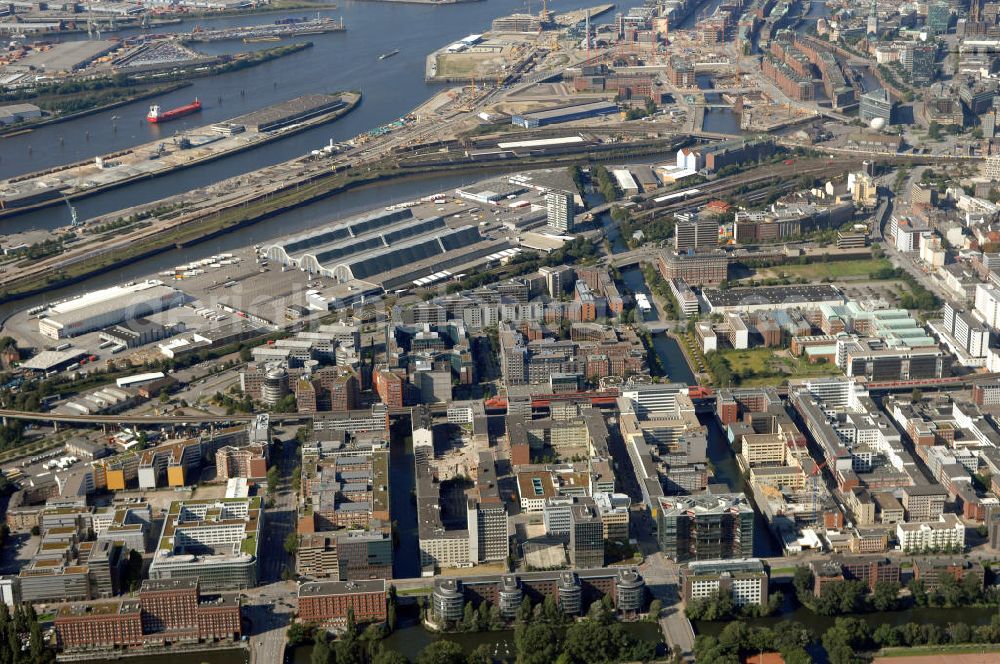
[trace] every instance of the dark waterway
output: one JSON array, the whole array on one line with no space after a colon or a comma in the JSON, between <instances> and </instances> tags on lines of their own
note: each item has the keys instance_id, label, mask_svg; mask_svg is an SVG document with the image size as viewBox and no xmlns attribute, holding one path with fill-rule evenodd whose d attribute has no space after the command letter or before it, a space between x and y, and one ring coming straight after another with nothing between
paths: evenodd
<instances>
[{"instance_id":1,"label":"dark waterway","mask_svg":"<svg viewBox=\"0 0 1000 664\"><path fill-rule=\"evenodd\" d=\"M118 659L101 659L85 660L90 664L127 664L131 662L138 664L245 664L250 661L249 650L218 648L199 652L175 652L166 654L148 655Z\"/></svg>"},{"instance_id":2,"label":"dark waterway","mask_svg":"<svg viewBox=\"0 0 1000 664\"><path fill-rule=\"evenodd\" d=\"M420 576L419 536L416 506L414 501L415 473L412 438L395 426L391 433L390 456L390 475L392 479L390 490L390 513L393 524L394 541L393 572L394 578L415 578Z\"/></svg>"}]
</instances>

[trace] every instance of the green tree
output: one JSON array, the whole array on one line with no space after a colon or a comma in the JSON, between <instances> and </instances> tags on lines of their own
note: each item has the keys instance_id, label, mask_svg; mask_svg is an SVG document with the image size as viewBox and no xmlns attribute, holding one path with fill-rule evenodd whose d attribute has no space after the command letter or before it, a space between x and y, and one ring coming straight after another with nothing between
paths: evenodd
<instances>
[{"instance_id":1,"label":"green tree","mask_svg":"<svg viewBox=\"0 0 1000 664\"><path fill-rule=\"evenodd\" d=\"M477 616L475 608L471 602L466 602L464 608L461 626L461 630L470 632L475 631L477 626Z\"/></svg>"},{"instance_id":2,"label":"green tree","mask_svg":"<svg viewBox=\"0 0 1000 664\"><path fill-rule=\"evenodd\" d=\"M317 636L311 655L310 660L311 664L333 664L335 660L333 651L330 646L327 635L325 631L321 631Z\"/></svg>"},{"instance_id":3,"label":"green tree","mask_svg":"<svg viewBox=\"0 0 1000 664\"><path fill-rule=\"evenodd\" d=\"M559 655L561 651L561 641L559 633L552 625L538 622L519 623L515 630L515 643L517 655L517 664L551 664Z\"/></svg>"},{"instance_id":4,"label":"green tree","mask_svg":"<svg viewBox=\"0 0 1000 664\"><path fill-rule=\"evenodd\" d=\"M518 623L523 623L531 620L533 610L530 599L524 598L518 608L515 615L515 621Z\"/></svg>"},{"instance_id":5,"label":"green tree","mask_svg":"<svg viewBox=\"0 0 1000 664\"><path fill-rule=\"evenodd\" d=\"M275 491L278 485L280 476L279 475L279 467L275 464L268 469L266 476L266 480L270 491Z\"/></svg>"},{"instance_id":6,"label":"green tree","mask_svg":"<svg viewBox=\"0 0 1000 664\"><path fill-rule=\"evenodd\" d=\"M125 574L125 585L132 591L137 590L142 581L143 561L143 555L140 551L131 550L128 557Z\"/></svg>"},{"instance_id":7,"label":"green tree","mask_svg":"<svg viewBox=\"0 0 1000 664\"><path fill-rule=\"evenodd\" d=\"M315 640L315 634L316 626L308 623L292 622L289 627L286 633L286 642L290 647L294 647Z\"/></svg>"},{"instance_id":8,"label":"green tree","mask_svg":"<svg viewBox=\"0 0 1000 664\"><path fill-rule=\"evenodd\" d=\"M490 650L489 646L485 644L481 644L474 649L466 658L466 664L493 664L494 660Z\"/></svg>"},{"instance_id":9,"label":"green tree","mask_svg":"<svg viewBox=\"0 0 1000 664\"><path fill-rule=\"evenodd\" d=\"M297 552L299 542L297 533L293 531L288 534L285 539L283 545L285 552L290 556L294 556Z\"/></svg>"},{"instance_id":10,"label":"green tree","mask_svg":"<svg viewBox=\"0 0 1000 664\"><path fill-rule=\"evenodd\" d=\"M871 595L870 600L873 608L878 611L893 611L898 609L900 584L896 582L878 582Z\"/></svg>"},{"instance_id":11,"label":"green tree","mask_svg":"<svg viewBox=\"0 0 1000 664\"><path fill-rule=\"evenodd\" d=\"M452 641L442 639L433 642L424 648L419 654L416 660L417 664L464 664L465 660L465 656L460 646Z\"/></svg>"},{"instance_id":12,"label":"green tree","mask_svg":"<svg viewBox=\"0 0 1000 664\"><path fill-rule=\"evenodd\" d=\"M649 616L651 621L657 621L662 611L663 606L662 601L658 599L654 599L650 604L649 609Z\"/></svg>"}]
</instances>

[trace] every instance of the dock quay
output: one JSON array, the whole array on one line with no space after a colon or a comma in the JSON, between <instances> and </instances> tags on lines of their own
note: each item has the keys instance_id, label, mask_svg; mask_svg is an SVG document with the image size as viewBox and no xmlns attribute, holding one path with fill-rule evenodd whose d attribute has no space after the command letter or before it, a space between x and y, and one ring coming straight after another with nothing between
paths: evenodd
<instances>
[{"instance_id":1,"label":"dock quay","mask_svg":"<svg viewBox=\"0 0 1000 664\"><path fill-rule=\"evenodd\" d=\"M224 121L188 130L172 137L92 159L0 181L0 218L10 216L103 192L138 180L156 177L254 148L333 120L352 110L362 98L359 91L322 95L307 95Z\"/></svg>"},{"instance_id":2,"label":"dock quay","mask_svg":"<svg viewBox=\"0 0 1000 664\"><path fill-rule=\"evenodd\" d=\"M328 17L325 18L309 19L287 23L279 23L251 26L245 26L213 30L205 30L188 33L178 36L179 41L186 43L199 43L238 40L270 40L274 38L293 37L307 35L347 31L342 17L336 20Z\"/></svg>"}]
</instances>

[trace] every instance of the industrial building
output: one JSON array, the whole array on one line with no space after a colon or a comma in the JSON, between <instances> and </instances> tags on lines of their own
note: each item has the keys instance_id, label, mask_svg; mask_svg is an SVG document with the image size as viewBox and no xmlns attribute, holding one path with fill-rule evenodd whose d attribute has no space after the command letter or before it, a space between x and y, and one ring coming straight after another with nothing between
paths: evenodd
<instances>
[{"instance_id":1,"label":"industrial building","mask_svg":"<svg viewBox=\"0 0 1000 664\"><path fill-rule=\"evenodd\" d=\"M451 229L440 216L417 220L409 208L379 211L304 233L265 247L267 257L284 265L332 278L341 283L353 280L368 280L394 272L400 273L395 281L405 280L485 256L504 247L484 239L475 226L466 225Z\"/></svg>"},{"instance_id":2,"label":"industrial building","mask_svg":"<svg viewBox=\"0 0 1000 664\"><path fill-rule=\"evenodd\" d=\"M732 288L724 290L714 289L704 289L703 295L711 313L721 313L776 310L798 307L816 308L823 304L839 305L846 301L843 295L835 287L825 284L744 288Z\"/></svg>"},{"instance_id":3,"label":"industrial building","mask_svg":"<svg viewBox=\"0 0 1000 664\"><path fill-rule=\"evenodd\" d=\"M46 72L50 73L67 72L84 67L94 60L114 50L120 46L119 42L108 40L81 40L54 44L47 49L34 51L28 55L6 66L8 72Z\"/></svg>"},{"instance_id":4,"label":"industrial building","mask_svg":"<svg viewBox=\"0 0 1000 664\"><path fill-rule=\"evenodd\" d=\"M90 292L79 297L53 305L45 311L45 317L39 320L39 332L46 337L57 339L76 336L175 307L184 303L187 297L184 293L166 285L158 280L147 280Z\"/></svg>"},{"instance_id":5,"label":"industrial building","mask_svg":"<svg viewBox=\"0 0 1000 664\"><path fill-rule=\"evenodd\" d=\"M330 113L344 107L347 103L338 95L329 95L316 94L303 96L281 103L230 120L229 125L242 125L250 130L260 132L272 131L297 122L301 122L323 114Z\"/></svg>"},{"instance_id":6,"label":"industrial building","mask_svg":"<svg viewBox=\"0 0 1000 664\"><path fill-rule=\"evenodd\" d=\"M8 125L30 119L36 119L41 117L42 113L39 107L29 103L0 106L0 125Z\"/></svg>"},{"instance_id":7,"label":"industrial building","mask_svg":"<svg viewBox=\"0 0 1000 664\"><path fill-rule=\"evenodd\" d=\"M617 104L602 101L590 103L560 107L533 112L513 115L511 124L525 128L535 128L546 125L595 117L617 113L619 109Z\"/></svg>"}]
</instances>

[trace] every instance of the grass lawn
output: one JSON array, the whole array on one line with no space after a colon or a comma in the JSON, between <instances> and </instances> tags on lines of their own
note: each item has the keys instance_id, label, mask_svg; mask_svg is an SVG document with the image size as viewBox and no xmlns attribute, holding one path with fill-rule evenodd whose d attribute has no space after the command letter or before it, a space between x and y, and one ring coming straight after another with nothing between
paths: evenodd
<instances>
[{"instance_id":1,"label":"grass lawn","mask_svg":"<svg viewBox=\"0 0 1000 664\"><path fill-rule=\"evenodd\" d=\"M800 358L789 357L785 354L776 354L775 349L765 348L754 348L746 350L738 350L728 349L720 351L728 361L734 375L741 377L740 386L752 386L779 385L784 379L827 376L839 376L843 372L833 363L811 364Z\"/></svg>"},{"instance_id":2,"label":"grass lawn","mask_svg":"<svg viewBox=\"0 0 1000 664\"><path fill-rule=\"evenodd\" d=\"M828 278L834 280L848 278L869 277L870 274L883 267L892 267L887 259L865 259L863 260L839 261L824 262L820 261L813 262L803 265L794 264L777 266L761 269L758 273L759 277L779 277L783 274L789 277L813 279L819 280Z\"/></svg>"}]
</instances>

